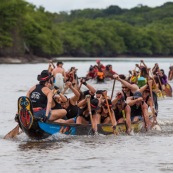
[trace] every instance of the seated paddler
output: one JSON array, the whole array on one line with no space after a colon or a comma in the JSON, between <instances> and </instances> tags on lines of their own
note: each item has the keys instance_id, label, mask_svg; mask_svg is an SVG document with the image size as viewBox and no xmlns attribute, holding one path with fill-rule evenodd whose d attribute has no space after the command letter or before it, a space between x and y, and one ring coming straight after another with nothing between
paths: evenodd
<instances>
[{"instance_id":1,"label":"seated paddler","mask_svg":"<svg viewBox=\"0 0 173 173\"><path fill-rule=\"evenodd\" d=\"M33 86L27 93L27 97L29 97L31 101L33 109L34 115L35 117L39 118L43 121L47 121L47 120L51 121L55 121L61 118L65 117L66 113L67 113L65 109L61 109L61 111L57 109L51 110L51 109L53 94L52 90L50 88L50 84L52 83L51 79L53 76L47 71L49 70L43 70L40 75L38 75L37 79L39 82L39 83Z\"/></svg>"}]
</instances>

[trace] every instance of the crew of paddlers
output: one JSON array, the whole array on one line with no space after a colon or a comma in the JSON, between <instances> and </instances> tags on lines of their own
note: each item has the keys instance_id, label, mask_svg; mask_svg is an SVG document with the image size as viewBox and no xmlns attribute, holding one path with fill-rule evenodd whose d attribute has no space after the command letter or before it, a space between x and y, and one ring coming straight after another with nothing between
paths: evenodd
<instances>
[{"instance_id":1,"label":"crew of paddlers","mask_svg":"<svg viewBox=\"0 0 173 173\"><path fill-rule=\"evenodd\" d=\"M43 70L37 77L39 83L35 85L27 92L27 96L31 101L35 118L40 118L45 122L50 121L62 123L91 124L95 133L97 133L97 125L102 123L105 124L112 124L112 128L115 129L118 123L125 123L126 125L127 135L132 133L131 123L141 120L145 121L145 127L148 132L157 122L158 110L158 97L163 97L167 96L172 97L172 89L167 80L172 80L172 65L170 68L168 79L163 69L160 69L158 64L156 63L153 68L148 68L142 59L139 64L136 64L134 70L130 70L128 77L122 74L118 74L112 70L112 65L103 65L100 60L96 60L96 65L90 66L88 74L84 77L79 79L77 75L77 68L73 67L67 72L63 67L63 62L57 62L57 67L50 61L48 70ZM113 95L109 96L106 90L97 90L91 85L90 80L92 78L96 78L98 82L107 77L114 81L119 81L121 84L121 90ZM73 93L71 97L67 97L65 93L70 89ZM85 89L84 91L80 90L83 84ZM149 115L151 111L152 120ZM111 92L114 92L114 85Z\"/></svg>"}]
</instances>

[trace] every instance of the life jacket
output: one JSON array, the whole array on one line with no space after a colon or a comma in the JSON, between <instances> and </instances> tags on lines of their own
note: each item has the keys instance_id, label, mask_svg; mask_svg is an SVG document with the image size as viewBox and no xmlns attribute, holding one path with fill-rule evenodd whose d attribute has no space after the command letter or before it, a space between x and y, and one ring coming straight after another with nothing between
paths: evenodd
<instances>
[{"instance_id":1,"label":"life jacket","mask_svg":"<svg viewBox=\"0 0 173 173\"><path fill-rule=\"evenodd\" d=\"M103 79L104 77L104 73L103 72L99 72L98 70L97 75L97 76L99 79Z\"/></svg>"}]
</instances>

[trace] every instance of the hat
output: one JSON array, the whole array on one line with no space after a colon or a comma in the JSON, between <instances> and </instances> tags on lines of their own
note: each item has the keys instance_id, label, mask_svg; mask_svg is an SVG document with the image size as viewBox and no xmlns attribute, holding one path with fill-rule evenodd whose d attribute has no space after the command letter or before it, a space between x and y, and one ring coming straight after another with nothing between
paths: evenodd
<instances>
[{"instance_id":1,"label":"hat","mask_svg":"<svg viewBox=\"0 0 173 173\"><path fill-rule=\"evenodd\" d=\"M52 77L54 76L52 75L47 71L49 70L43 70L40 75L37 76L37 80L40 81L47 81Z\"/></svg>"},{"instance_id":2,"label":"hat","mask_svg":"<svg viewBox=\"0 0 173 173\"><path fill-rule=\"evenodd\" d=\"M136 99L140 97L142 97L142 96L141 92L135 92L133 96L134 96L134 99Z\"/></svg>"},{"instance_id":3,"label":"hat","mask_svg":"<svg viewBox=\"0 0 173 173\"><path fill-rule=\"evenodd\" d=\"M92 110L96 110L100 109L98 105L99 101L98 99L92 99L90 103L91 107Z\"/></svg>"},{"instance_id":4,"label":"hat","mask_svg":"<svg viewBox=\"0 0 173 173\"><path fill-rule=\"evenodd\" d=\"M64 62L60 61L56 63L58 64L56 65L63 64L63 63Z\"/></svg>"}]
</instances>

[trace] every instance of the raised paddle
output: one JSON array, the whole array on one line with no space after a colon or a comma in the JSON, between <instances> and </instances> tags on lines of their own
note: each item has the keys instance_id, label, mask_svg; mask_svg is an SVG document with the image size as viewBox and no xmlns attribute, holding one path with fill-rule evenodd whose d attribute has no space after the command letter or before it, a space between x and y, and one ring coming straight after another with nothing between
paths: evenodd
<instances>
[{"instance_id":1,"label":"raised paddle","mask_svg":"<svg viewBox=\"0 0 173 173\"><path fill-rule=\"evenodd\" d=\"M8 139L16 137L19 133L20 135L19 129L19 125L17 125L17 126L5 135L3 139Z\"/></svg>"},{"instance_id":2,"label":"raised paddle","mask_svg":"<svg viewBox=\"0 0 173 173\"><path fill-rule=\"evenodd\" d=\"M93 117L92 116L91 107L90 98L91 96L90 95L86 95L87 103L90 117L91 124L92 126L93 131L94 130Z\"/></svg>"},{"instance_id":3,"label":"raised paddle","mask_svg":"<svg viewBox=\"0 0 173 173\"><path fill-rule=\"evenodd\" d=\"M114 79L113 84L111 96L111 100L112 100L114 91L115 83L116 79Z\"/></svg>"}]
</instances>

